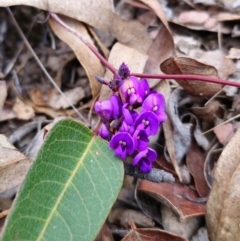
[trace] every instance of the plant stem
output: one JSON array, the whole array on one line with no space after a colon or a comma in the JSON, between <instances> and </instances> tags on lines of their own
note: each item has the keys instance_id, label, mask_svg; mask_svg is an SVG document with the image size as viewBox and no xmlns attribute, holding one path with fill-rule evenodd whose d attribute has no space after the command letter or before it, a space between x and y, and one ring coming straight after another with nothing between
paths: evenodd
<instances>
[{"instance_id":1,"label":"plant stem","mask_svg":"<svg viewBox=\"0 0 240 241\"><path fill-rule=\"evenodd\" d=\"M106 67L115 75L117 71L108 61L104 58L92 44L79 33L75 30L64 23L56 14L51 12L50 15L55 21L65 29L73 34L81 40L91 51L95 54L105 67Z\"/></svg>"},{"instance_id":2,"label":"plant stem","mask_svg":"<svg viewBox=\"0 0 240 241\"><path fill-rule=\"evenodd\" d=\"M175 74L170 75L160 74L148 74L132 73L129 75L142 78L159 79L170 79L187 80L196 80L200 81L213 83L218 84L227 85L231 86L240 87L240 83L232 81L219 79L215 78L198 75L189 75L179 74L173 75Z\"/></svg>"}]
</instances>

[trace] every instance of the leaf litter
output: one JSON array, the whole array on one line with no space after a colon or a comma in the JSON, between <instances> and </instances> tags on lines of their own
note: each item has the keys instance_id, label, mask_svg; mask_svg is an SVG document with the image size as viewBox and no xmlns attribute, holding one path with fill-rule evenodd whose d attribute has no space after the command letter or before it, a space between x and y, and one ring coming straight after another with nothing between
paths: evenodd
<instances>
[{"instance_id":1,"label":"leaf litter","mask_svg":"<svg viewBox=\"0 0 240 241\"><path fill-rule=\"evenodd\" d=\"M134 73L169 74L195 74L239 81L239 56L238 23L240 16L236 11L238 4L227 1L211 1L185 1L181 3L172 1L130 1L117 0L115 5L110 1L49 1L46 6L41 2L32 2L28 0L8 1L0 0L0 7L16 5L12 10L23 32L28 34L28 40L41 61L62 91L87 120L90 114L93 129L98 121L97 116L91 112L91 108L98 97L103 100L108 98L110 91L106 86L101 86L95 79L95 74L111 81L112 75L82 42L51 19L46 22L39 23L39 19L46 19L46 13L40 10L53 11L60 14L63 21L86 37L108 60L116 69L124 61ZM120 198L116 202L109 217L115 216L106 225L114 239L125 236L120 231L123 227L128 234L123 240L198 240L197 235L208 232L209 240L237 240L239 232L238 222L239 204L238 180L240 175L238 168L239 144L239 117L239 93L238 88L191 80L160 80L148 80L150 86L164 95L167 105L168 118L153 144L156 144L159 157L155 167L172 173L176 178L175 183L154 183L144 180L136 187L130 185L125 190L133 199L131 208ZM3 151L1 177L5 178L1 183L1 198L7 191L16 190L7 196L7 201L15 194L25 175L44 138L43 127L45 123L53 122L58 117L66 117L77 118L74 112L66 101L49 82L31 56L14 29L11 18L3 7L1 8L0 37L1 44L0 69L1 76L0 87L0 133L12 138L15 132L20 137L14 137L14 147L1 144ZM148 198L163 210L157 219L152 212L150 205L144 205L144 200ZM179 225L184 224L190 230L188 234L183 233L170 226L175 222ZM25 124L32 124L33 128L29 128L21 135L19 131ZM134 201L134 190L142 194L141 199ZM185 221L192 218L197 220L194 227ZM138 226L129 231L129 221L133 221ZM7 210L10 206L5 207L0 201L1 211ZM144 227L143 216L151 224ZM209 195L208 203L200 200ZM220 125L231 118L231 122ZM172 214L166 219L166 212ZM127 220L121 220L126 214ZM201 220L206 217L206 224Z\"/></svg>"}]
</instances>

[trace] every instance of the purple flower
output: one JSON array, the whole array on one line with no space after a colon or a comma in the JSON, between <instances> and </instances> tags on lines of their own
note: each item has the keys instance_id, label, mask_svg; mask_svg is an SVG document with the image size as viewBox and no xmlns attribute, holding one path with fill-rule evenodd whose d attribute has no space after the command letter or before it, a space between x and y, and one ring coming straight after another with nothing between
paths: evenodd
<instances>
[{"instance_id":1,"label":"purple flower","mask_svg":"<svg viewBox=\"0 0 240 241\"><path fill-rule=\"evenodd\" d=\"M103 101L97 101L95 104L95 110L99 116L100 116L108 120L110 120L111 119L112 111L113 110L111 102L109 100L105 100Z\"/></svg>"},{"instance_id":2,"label":"purple flower","mask_svg":"<svg viewBox=\"0 0 240 241\"><path fill-rule=\"evenodd\" d=\"M155 135L157 133L159 126L159 121L157 117L154 113L150 111L145 111L147 112L144 112L138 116L134 123L134 126L135 130L141 130L141 129L145 130L146 134L149 135Z\"/></svg>"},{"instance_id":3,"label":"purple flower","mask_svg":"<svg viewBox=\"0 0 240 241\"><path fill-rule=\"evenodd\" d=\"M123 62L120 66L118 70L118 74L121 78L123 80L129 77L130 75L130 71L127 65Z\"/></svg>"},{"instance_id":4,"label":"purple flower","mask_svg":"<svg viewBox=\"0 0 240 241\"><path fill-rule=\"evenodd\" d=\"M157 159L157 155L155 151L153 149L149 148L144 151L138 153L133 160L132 164L133 166L138 165L139 168L142 172L146 173L150 171L152 167L152 162L153 162Z\"/></svg>"},{"instance_id":5,"label":"purple flower","mask_svg":"<svg viewBox=\"0 0 240 241\"><path fill-rule=\"evenodd\" d=\"M122 115L122 103L120 99L117 95L112 95L110 96L110 100L112 107L112 117L113 119L117 119L118 117Z\"/></svg>"},{"instance_id":6,"label":"purple flower","mask_svg":"<svg viewBox=\"0 0 240 241\"><path fill-rule=\"evenodd\" d=\"M141 80L139 87L139 94L143 100L147 97L150 92L149 84L148 83L146 79L145 78Z\"/></svg>"},{"instance_id":7,"label":"purple flower","mask_svg":"<svg viewBox=\"0 0 240 241\"><path fill-rule=\"evenodd\" d=\"M148 111L152 111L158 118L160 122L160 123L166 120L167 117L165 111L165 101L163 95L157 92L152 92L152 93L148 95L146 99L143 101L142 108L141 112L144 113L142 112Z\"/></svg>"},{"instance_id":8,"label":"purple flower","mask_svg":"<svg viewBox=\"0 0 240 241\"><path fill-rule=\"evenodd\" d=\"M133 135L133 139L135 143L135 148L139 151L143 151L147 149L149 140L147 135L145 131L143 130L136 130Z\"/></svg>"},{"instance_id":9,"label":"purple flower","mask_svg":"<svg viewBox=\"0 0 240 241\"><path fill-rule=\"evenodd\" d=\"M125 132L119 132L113 136L109 144L110 148L115 149L115 155L120 157L121 159L125 159L128 153L128 155L134 154L133 153L135 149L135 145L133 139L129 133Z\"/></svg>"},{"instance_id":10,"label":"purple flower","mask_svg":"<svg viewBox=\"0 0 240 241\"><path fill-rule=\"evenodd\" d=\"M119 91L121 98L124 103L129 103L132 105L137 102L140 103L142 102L142 98L140 96L138 92L139 88L139 81L135 76L131 76L128 78L123 80L119 87Z\"/></svg>"},{"instance_id":11,"label":"purple flower","mask_svg":"<svg viewBox=\"0 0 240 241\"><path fill-rule=\"evenodd\" d=\"M108 138L110 133L109 132L109 131L104 123L103 125L102 123L100 130L99 129L99 134L103 139L107 139Z\"/></svg>"},{"instance_id":12,"label":"purple flower","mask_svg":"<svg viewBox=\"0 0 240 241\"><path fill-rule=\"evenodd\" d=\"M134 111L132 106L128 104L124 104L122 110L123 115L124 117L124 121L129 125L133 125L134 122L138 116L138 113L135 111Z\"/></svg>"}]
</instances>

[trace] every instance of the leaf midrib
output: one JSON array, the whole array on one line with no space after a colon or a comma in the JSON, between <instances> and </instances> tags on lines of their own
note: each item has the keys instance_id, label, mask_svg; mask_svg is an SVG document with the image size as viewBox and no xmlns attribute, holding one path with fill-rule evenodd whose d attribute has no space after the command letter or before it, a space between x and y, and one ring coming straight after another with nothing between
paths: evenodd
<instances>
[{"instance_id":1,"label":"leaf midrib","mask_svg":"<svg viewBox=\"0 0 240 241\"><path fill-rule=\"evenodd\" d=\"M48 226L54 214L57 209L57 208L60 203L65 192L71 183L83 161L85 158L89 150L92 145L95 138L93 136L92 138L84 152L81 158L80 158L76 167L70 176L63 189L57 200L57 201L52 209L52 210L49 216L46 221L44 226L39 236L36 240L36 241L40 241L43 237Z\"/></svg>"}]
</instances>

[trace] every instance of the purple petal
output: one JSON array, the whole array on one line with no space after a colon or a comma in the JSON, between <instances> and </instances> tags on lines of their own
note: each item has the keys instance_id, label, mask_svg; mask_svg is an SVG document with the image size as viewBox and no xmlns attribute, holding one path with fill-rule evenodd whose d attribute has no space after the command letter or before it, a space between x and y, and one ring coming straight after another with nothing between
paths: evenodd
<instances>
[{"instance_id":1,"label":"purple petal","mask_svg":"<svg viewBox=\"0 0 240 241\"><path fill-rule=\"evenodd\" d=\"M144 151L138 153L133 160L132 164L133 166L138 165L139 169L143 172L149 172L151 170L152 166L152 162L156 160L157 156L156 152L150 148L149 148Z\"/></svg>"},{"instance_id":2,"label":"purple petal","mask_svg":"<svg viewBox=\"0 0 240 241\"><path fill-rule=\"evenodd\" d=\"M133 139L129 133L125 132L119 132L113 136L109 144L110 148L114 149L118 148L119 145L122 145L121 142L124 142L124 148L122 148L122 150L127 152L127 154L131 155L134 151L135 147L135 143L134 143Z\"/></svg>"},{"instance_id":3,"label":"purple petal","mask_svg":"<svg viewBox=\"0 0 240 241\"><path fill-rule=\"evenodd\" d=\"M148 146L148 142L140 140L138 142L138 146L135 148L138 149L140 151L146 150Z\"/></svg>"},{"instance_id":4,"label":"purple petal","mask_svg":"<svg viewBox=\"0 0 240 241\"><path fill-rule=\"evenodd\" d=\"M133 136L133 137L135 144L136 147L135 147L138 151L142 151L147 149L149 140L148 141L148 137L145 131L143 130L136 130Z\"/></svg>"},{"instance_id":5,"label":"purple petal","mask_svg":"<svg viewBox=\"0 0 240 241\"><path fill-rule=\"evenodd\" d=\"M156 151L150 148L148 148L147 157L147 159L151 162L152 162L156 161L157 157L157 153L155 152Z\"/></svg>"},{"instance_id":6,"label":"purple petal","mask_svg":"<svg viewBox=\"0 0 240 241\"><path fill-rule=\"evenodd\" d=\"M132 106L128 104L124 104L122 110L124 118L124 121L129 125L133 125L134 122L138 115L138 113L136 111L132 110L129 109L133 107Z\"/></svg>"},{"instance_id":7,"label":"purple petal","mask_svg":"<svg viewBox=\"0 0 240 241\"><path fill-rule=\"evenodd\" d=\"M111 118L112 112L112 105L110 101L109 100L105 100L100 102L99 101L95 103L95 110L100 116L104 117L109 120Z\"/></svg>"},{"instance_id":8,"label":"purple petal","mask_svg":"<svg viewBox=\"0 0 240 241\"><path fill-rule=\"evenodd\" d=\"M113 135L113 137L112 137L110 142L109 143L110 148L115 149L116 149L119 144L119 141L121 141L123 137L123 133L121 132L116 133L118 134Z\"/></svg>"},{"instance_id":9,"label":"purple petal","mask_svg":"<svg viewBox=\"0 0 240 241\"><path fill-rule=\"evenodd\" d=\"M132 162L133 167L134 166L138 164L143 157L147 154L148 150L147 149L144 151L142 151L137 154L134 158Z\"/></svg>"},{"instance_id":10,"label":"purple petal","mask_svg":"<svg viewBox=\"0 0 240 241\"><path fill-rule=\"evenodd\" d=\"M150 92L149 84L148 83L146 79L145 78L141 80L139 87L139 95L143 98L141 99L145 99L145 98Z\"/></svg>"},{"instance_id":11,"label":"purple petal","mask_svg":"<svg viewBox=\"0 0 240 241\"><path fill-rule=\"evenodd\" d=\"M112 109L112 115L113 119L117 119L122 113L122 102L121 102L119 97L115 95L111 95L110 97L110 101L113 108Z\"/></svg>"},{"instance_id":12,"label":"purple petal","mask_svg":"<svg viewBox=\"0 0 240 241\"><path fill-rule=\"evenodd\" d=\"M165 113L165 101L164 96L157 92L152 92L144 101L142 105L142 109L141 112L150 111L151 111L155 114L156 114L159 119L160 122L164 122L167 117Z\"/></svg>"},{"instance_id":13,"label":"purple petal","mask_svg":"<svg viewBox=\"0 0 240 241\"><path fill-rule=\"evenodd\" d=\"M134 76L130 76L129 78L123 80L120 85L119 88L119 93L123 102L129 102L130 98L130 94L131 95L133 94L138 95L139 84L139 80ZM131 97L131 101L134 101L135 99L136 98L136 100L139 98L133 96Z\"/></svg>"},{"instance_id":14,"label":"purple petal","mask_svg":"<svg viewBox=\"0 0 240 241\"><path fill-rule=\"evenodd\" d=\"M148 112L144 112L138 116L134 123L134 128L137 129L145 129L147 135L155 135L157 133L159 126L159 121L157 117L153 112L147 111Z\"/></svg>"},{"instance_id":15,"label":"purple petal","mask_svg":"<svg viewBox=\"0 0 240 241\"><path fill-rule=\"evenodd\" d=\"M121 158L122 159L124 159L126 156L126 150L123 150L122 146L120 144L115 150L115 155Z\"/></svg>"},{"instance_id":16,"label":"purple petal","mask_svg":"<svg viewBox=\"0 0 240 241\"><path fill-rule=\"evenodd\" d=\"M128 126L127 124L124 120L120 128L119 127L119 131L124 132L128 132L130 128L129 124Z\"/></svg>"},{"instance_id":17,"label":"purple petal","mask_svg":"<svg viewBox=\"0 0 240 241\"><path fill-rule=\"evenodd\" d=\"M144 173L148 173L152 168L152 163L147 159L146 158L142 159L143 160L139 163L138 167L139 166L140 171Z\"/></svg>"},{"instance_id":18,"label":"purple petal","mask_svg":"<svg viewBox=\"0 0 240 241\"><path fill-rule=\"evenodd\" d=\"M109 136L109 131L106 126L107 125L102 124L102 125L99 131L99 135L104 139L107 139Z\"/></svg>"}]
</instances>

